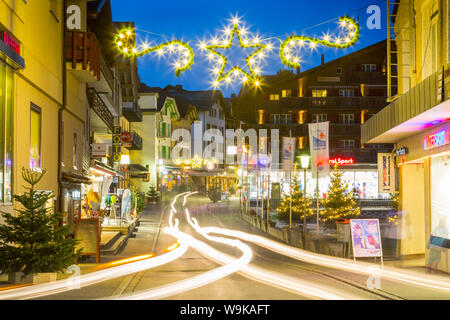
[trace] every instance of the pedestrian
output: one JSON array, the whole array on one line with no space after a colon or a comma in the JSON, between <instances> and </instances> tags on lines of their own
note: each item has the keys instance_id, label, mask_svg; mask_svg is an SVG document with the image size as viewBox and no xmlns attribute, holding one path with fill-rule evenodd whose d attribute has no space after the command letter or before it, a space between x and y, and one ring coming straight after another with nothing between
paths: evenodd
<instances>
[{"instance_id":1,"label":"pedestrian","mask_svg":"<svg viewBox=\"0 0 450 320\"><path fill-rule=\"evenodd\" d=\"M442 248L444 248L448 238L447 219L445 217L441 218L441 219L439 224L430 235L430 240L428 246L429 250L429 254L427 268L427 273L431 273L434 268L436 270L440 262L442 253Z\"/></svg>"}]
</instances>

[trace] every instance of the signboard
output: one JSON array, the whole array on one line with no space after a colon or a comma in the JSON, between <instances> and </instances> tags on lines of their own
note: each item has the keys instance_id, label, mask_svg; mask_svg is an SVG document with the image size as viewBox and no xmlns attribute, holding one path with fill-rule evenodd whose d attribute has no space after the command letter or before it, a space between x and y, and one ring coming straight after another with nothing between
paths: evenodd
<instances>
[{"instance_id":1,"label":"signboard","mask_svg":"<svg viewBox=\"0 0 450 320\"><path fill-rule=\"evenodd\" d=\"M435 148L449 144L450 144L450 130L442 130L430 135L429 135L423 138L423 144L424 150L434 149Z\"/></svg>"},{"instance_id":2,"label":"signboard","mask_svg":"<svg viewBox=\"0 0 450 320\"><path fill-rule=\"evenodd\" d=\"M112 143L112 147L113 161L116 162L120 162L121 160L121 151L122 146L121 133L121 127L119 126L114 126L113 130Z\"/></svg>"},{"instance_id":3,"label":"signboard","mask_svg":"<svg viewBox=\"0 0 450 320\"><path fill-rule=\"evenodd\" d=\"M1 40L12 49L19 55L21 54L21 51L20 44L9 35L6 31L2 31L1 34L2 38Z\"/></svg>"},{"instance_id":4,"label":"signboard","mask_svg":"<svg viewBox=\"0 0 450 320\"><path fill-rule=\"evenodd\" d=\"M68 0L66 11L66 26L67 30L75 31L83 31L83 32L87 31L87 0Z\"/></svg>"},{"instance_id":5,"label":"signboard","mask_svg":"<svg viewBox=\"0 0 450 320\"><path fill-rule=\"evenodd\" d=\"M96 158L100 158L107 157L108 155L108 144L106 143L98 143L96 144L92 144L91 157Z\"/></svg>"},{"instance_id":6,"label":"signboard","mask_svg":"<svg viewBox=\"0 0 450 320\"><path fill-rule=\"evenodd\" d=\"M93 218L89 219L75 219L75 238L81 242L76 247L84 249L82 255L95 255L97 263L101 262L100 261L100 223L98 218Z\"/></svg>"},{"instance_id":7,"label":"signboard","mask_svg":"<svg viewBox=\"0 0 450 320\"><path fill-rule=\"evenodd\" d=\"M407 155L409 152L408 148L404 147L402 148L400 148L396 150L396 155L398 156Z\"/></svg>"},{"instance_id":8,"label":"signboard","mask_svg":"<svg viewBox=\"0 0 450 320\"><path fill-rule=\"evenodd\" d=\"M396 190L395 185L395 170L394 155L387 153L378 153L378 193L395 193Z\"/></svg>"},{"instance_id":9,"label":"signboard","mask_svg":"<svg viewBox=\"0 0 450 320\"><path fill-rule=\"evenodd\" d=\"M382 249L380 228L378 219L351 219L350 222L352 240L353 252L353 257L382 257Z\"/></svg>"},{"instance_id":10,"label":"signboard","mask_svg":"<svg viewBox=\"0 0 450 320\"><path fill-rule=\"evenodd\" d=\"M354 158L343 158L337 157L339 158L333 158L329 159L329 164L334 165L336 164L341 165L348 165L355 164L355 162Z\"/></svg>"},{"instance_id":11,"label":"signboard","mask_svg":"<svg viewBox=\"0 0 450 320\"><path fill-rule=\"evenodd\" d=\"M319 123L312 123L308 124L309 129L309 133L311 160L311 166L312 174L313 178L327 176L329 172L329 122L323 122Z\"/></svg>"}]
</instances>

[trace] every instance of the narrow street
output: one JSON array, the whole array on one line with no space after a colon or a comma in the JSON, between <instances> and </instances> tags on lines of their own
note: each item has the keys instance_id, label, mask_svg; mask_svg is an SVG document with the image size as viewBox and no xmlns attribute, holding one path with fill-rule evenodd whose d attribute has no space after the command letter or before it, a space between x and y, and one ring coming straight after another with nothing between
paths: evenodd
<instances>
[{"instance_id":1,"label":"narrow street","mask_svg":"<svg viewBox=\"0 0 450 320\"><path fill-rule=\"evenodd\" d=\"M399 299L450 299L450 293L413 286L381 278L381 290L372 290L367 287L368 276L311 264L293 259L250 243L246 243L251 249L253 256L250 265L274 274L277 278L297 281L307 286L300 291L287 290L277 285L265 283L261 280L250 279L245 272L234 273L204 286L177 294L166 298L173 300L297 300L318 299L308 293L308 285L313 290L319 288L345 299L372 300ZM185 254L174 261L159 267L116 279L107 281L77 290L68 291L64 293L45 297L45 299L102 299L131 297L135 294L203 274L221 266L190 247ZM223 203L212 204L209 199L198 196L191 196L186 205L192 218L196 218L202 227L214 226L269 237L242 220L237 213L237 203L228 201ZM241 253L227 245L208 240L201 236L189 225L184 214L182 197L175 204L177 212L173 219L180 219L180 230L206 243L220 251L238 258ZM149 253L151 244L146 237L153 225L144 218L135 239L131 239L126 250L132 249L135 255ZM175 242L173 238L161 232L156 244L155 252L161 252ZM168 207L166 207L162 228L168 225Z\"/></svg>"}]
</instances>

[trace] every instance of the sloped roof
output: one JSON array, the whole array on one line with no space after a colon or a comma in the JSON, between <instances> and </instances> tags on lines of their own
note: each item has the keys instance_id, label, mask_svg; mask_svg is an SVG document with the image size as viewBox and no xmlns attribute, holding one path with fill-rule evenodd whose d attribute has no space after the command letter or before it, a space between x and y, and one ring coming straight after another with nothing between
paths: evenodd
<instances>
[{"instance_id":1,"label":"sloped roof","mask_svg":"<svg viewBox=\"0 0 450 320\"><path fill-rule=\"evenodd\" d=\"M226 111L224 98L221 91L219 90L192 91L183 90L181 86L176 87L172 86L168 86L163 90L168 96L175 97L183 97L195 106L196 106L197 110L204 111L210 110L213 105L218 101L223 107Z\"/></svg>"}]
</instances>

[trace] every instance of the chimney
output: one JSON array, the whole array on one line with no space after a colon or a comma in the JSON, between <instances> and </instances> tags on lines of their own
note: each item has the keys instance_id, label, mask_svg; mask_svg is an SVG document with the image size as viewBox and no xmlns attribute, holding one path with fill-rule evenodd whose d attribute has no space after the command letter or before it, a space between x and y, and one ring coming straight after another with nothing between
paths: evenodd
<instances>
[{"instance_id":1,"label":"chimney","mask_svg":"<svg viewBox=\"0 0 450 320\"><path fill-rule=\"evenodd\" d=\"M321 65L324 65L325 63L325 59L324 54L321 54Z\"/></svg>"}]
</instances>

